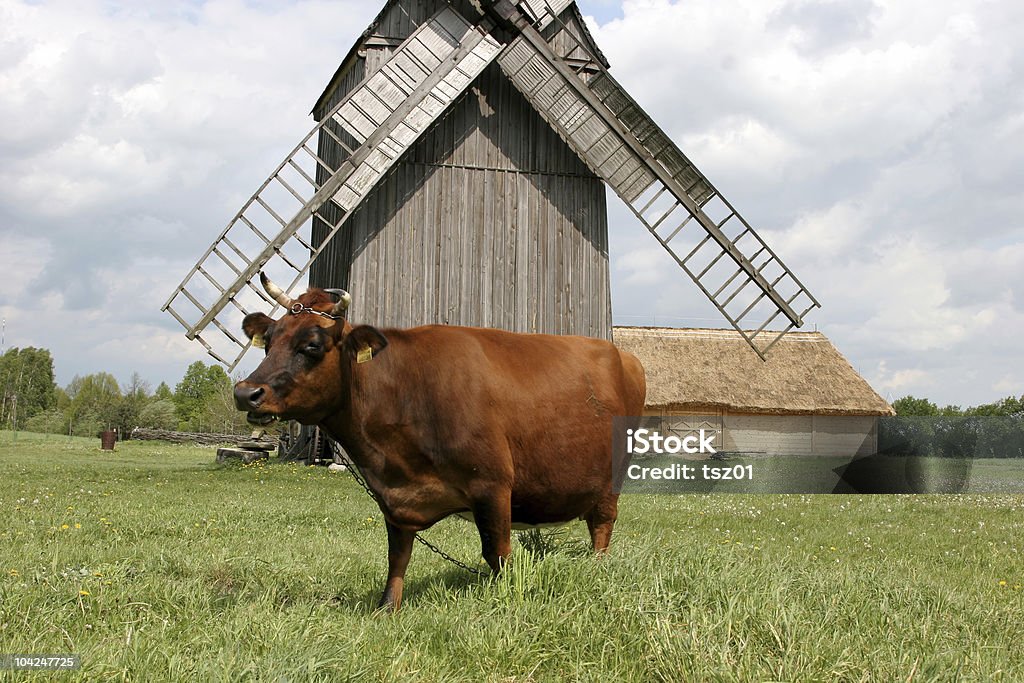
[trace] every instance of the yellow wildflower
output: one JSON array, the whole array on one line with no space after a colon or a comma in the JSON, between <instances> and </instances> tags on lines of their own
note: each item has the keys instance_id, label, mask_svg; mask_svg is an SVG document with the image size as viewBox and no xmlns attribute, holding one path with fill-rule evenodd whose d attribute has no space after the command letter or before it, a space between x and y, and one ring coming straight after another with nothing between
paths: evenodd
<instances>
[{"instance_id":1,"label":"yellow wildflower","mask_svg":"<svg viewBox=\"0 0 1024 683\"><path fill-rule=\"evenodd\" d=\"M79 596L89 596L90 594L89 592L84 590L80 590L79 592Z\"/></svg>"}]
</instances>

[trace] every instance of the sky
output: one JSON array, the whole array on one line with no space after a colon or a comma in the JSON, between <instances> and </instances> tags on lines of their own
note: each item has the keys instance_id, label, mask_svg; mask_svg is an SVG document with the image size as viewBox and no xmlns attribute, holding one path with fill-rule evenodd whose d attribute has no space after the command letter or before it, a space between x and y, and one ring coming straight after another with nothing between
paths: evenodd
<instances>
[{"instance_id":1,"label":"sky","mask_svg":"<svg viewBox=\"0 0 1024 683\"><path fill-rule=\"evenodd\" d=\"M1014 0L578 0L618 80L750 222L821 302L804 327L823 331L883 397L926 396L941 404L972 405L1024 393L1024 59L1024 4ZM308 111L348 50L380 8L383 0L201 1L0 0L0 314L5 320L3 347L42 346L53 352L58 383L105 370L124 382L136 371L152 383L177 383L189 362L209 359L159 307L235 212L313 125ZM615 196L609 196L613 310L616 324L719 327L721 317Z\"/></svg>"}]
</instances>

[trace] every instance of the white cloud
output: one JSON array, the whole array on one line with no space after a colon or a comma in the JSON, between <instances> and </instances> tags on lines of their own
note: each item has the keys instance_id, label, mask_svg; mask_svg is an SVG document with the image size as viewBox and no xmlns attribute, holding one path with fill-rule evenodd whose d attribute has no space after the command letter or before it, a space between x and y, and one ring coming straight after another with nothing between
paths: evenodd
<instances>
[{"instance_id":1,"label":"white cloud","mask_svg":"<svg viewBox=\"0 0 1024 683\"><path fill-rule=\"evenodd\" d=\"M3 239L3 247L0 251L0 273L3 273L2 304L3 309L13 308L16 302L25 301L30 295L27 284L41 273L49 257L49 244L45 239L19 235L11 235Z\"/></svg>"},{"instance_id":2,"label":"white cloud","mask_svg":"<svg viewBox=\"0 0 1024 683\"><path fill-rule=\"evenodd\" d=\"M155 381L181 376L183 361L204 356L198 346L186 342L177 324L157 310L189 267L248 196L312 124L307 112L348 48L379 7L365 0L251 4L235 0L212 0L202 3L112 3L99 0L59 0L46 3L4 2L0 9L0 119L0 216L1 265L9 285L0 303L9 321L9 343L53 347L61 382L74 374L129 366L118 375L147 368ZM31 292L31 309L23 301L15 292Z\"/></svg>"},{"instance_id":3,"label":"white cloud","mask_svg":"<svg viewBox=\"0 0 1024 683\"><path fill-rule=\"evenodd\" d=\"M661 283L667 278L663 251L661 247L656 246L631 250L613 259L613 268L623 273L622 280L624 285L653 286Z\"/></svg>"},{"instance_id":4,"label":"white cloud","mask_svg":"<svg viewBox=\"0 0 1024 683\"><path fill-rule=\"evenodd\" d=\"M1024 395L1024 382L1012 375L1008 375L1001 378L992 385L992 390L1001 396L1017 396Z\"/></svg>"},{"instance_id":5,"label":"white cloud","mask_svg":"<svg viewBox=\"0 0 1024 683\"><path fill-rule=\"evenodd\" d=\"M789 229L775 233L765 231L765 239L769 238L774 249L787 261L791 259L812 260L835 259L869 246L867 237L871 227L871 214L854 200L837 202L823 209L813 209L799 216Z\"/></svg>"},{"instance_id":6,"label":"white cloud","mask_svg":"<svg viewBox=\"0 0 1024 683\"><path fill-rule=\"evenodd\" d=\"M1024 147L1019 143L1024 125L1024 52L1018 39L1024 20L1011 2L894 0L740 0L736 2L639 0L625 3L623 16L593 29L614 74L759 231L824 304L808 320L831 336L842 351L885 391L915 391L939 401L965 404L994 400L993 392L1012 387L1004 368L1024 364L1024 353L1012 340L1024 337L1024 294L1019 273L1024 271ZM613 269L618 314L632 306L645 311L653 307L635 270ZM644 265L663 288L684 274L666 275L675 265L653 257ZM671 302L680 317L702 309L689 295ZM628 250L647 250L634 233Z\"/></svg>"},{"instance_id":7,"label":"white cloud","mask_svg":"<svg viewBox=\"0 0 1024 683\"><path fill-rule=\"evenodd\" d=\"M767 181L777 178L778 171L791 163L803 153L793 141L785 139L778 131L767 127L764 122L745 117L728 117L706 131L688 135L684 134L679 142L683 149L702 160L702 170L707 174L717 171L762 177Z\"/></svg>"},{"instance_id":8,"label":"white cloud","mask_svg":"<svg viewBox=\"0 0 1024 683\"><path fill-rule=\"evenodd\" d=\"M927 372L920 369L907 368L893 371L889 369L887 361L880 361L875 371L868 376L869 381L876 390L896 397L904 395L911 389L919 390L923 388L928 388L932 386Z\"/></svg>"},{"instance_id":9,"label":"white cloud","mask_svg":"<svg viewBox=\"0 0 1024 683\"><path fill-rule=\"evenodd\" d=\"M1024 268L1024 82L1024 19L1012 0L829 0L686 0L626 0L619 9L602 0L581 8L612 19L593 30L619 81L710 177L819 297L825 307L810 317L881 390L924 394L939 402L978 403L1021 389L1010 369L1024 364L1024 292L1019 274ZM158 309L180 277L244 201L311 125L307 112L340 60L384 0L249 3L238 0L160 3L56 0L42 4L8 0L0 8L0 190L0 264L7 282L0 309L8 319L8 343L54 346L61 382L78 373L110 369L123 378L135 368L155 382L179 378L186 360L203 356ZM614 198L610 199L611 259L617 321L638 324L710 325L719 319L717 312Z\"/></svg>"}]
</instances>

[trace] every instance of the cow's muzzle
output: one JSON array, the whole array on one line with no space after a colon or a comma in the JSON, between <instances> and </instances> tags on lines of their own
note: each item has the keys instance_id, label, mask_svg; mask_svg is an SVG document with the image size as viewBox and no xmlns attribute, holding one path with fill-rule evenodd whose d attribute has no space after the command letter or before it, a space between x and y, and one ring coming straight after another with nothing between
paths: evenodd
<instances>
[{"instance_id":1,"label":"cow's muzzle","mask_svg":"<svg viewBox=\"0 0 1024 683\"><path fill-rule=\"evenodd\" d=\"M263 412L260 409L267 391L262 387L247 386L240 383L234 387L234 399L238 409L247 412L247 422L256 425L265 425L277 419L275 415Z\"/></svg>"}]
</instances>

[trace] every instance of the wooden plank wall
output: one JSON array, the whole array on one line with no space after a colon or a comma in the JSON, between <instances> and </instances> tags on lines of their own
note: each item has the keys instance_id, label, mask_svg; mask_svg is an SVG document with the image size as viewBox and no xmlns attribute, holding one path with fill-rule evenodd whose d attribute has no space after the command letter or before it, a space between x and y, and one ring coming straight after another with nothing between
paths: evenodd
<instances>
[{"instance_id":1,"label":"wooden plank wall","mask_svg":"<svg viewBox=\"0 0 1024 683\"><path fill-rule=\"evenodd\" d=\"M483 326L520 331L611 337L607 220L604 186L545 123L494 64L471 87L414 146L368 198L315 263L310 276L311 285L348 288L354 296L350 319L388 327L436 323ZM434 1L398 2L382 18L373 35L402 38L438 8ZM325 108L330 108L388 55L389 46L366 47L365 56L346 73ZM326 135L320 141L320 153L328 162L338 161L339 149ZM314 223L314 241L324 234L323 226Z\"/></svg>"}]
</instances>

